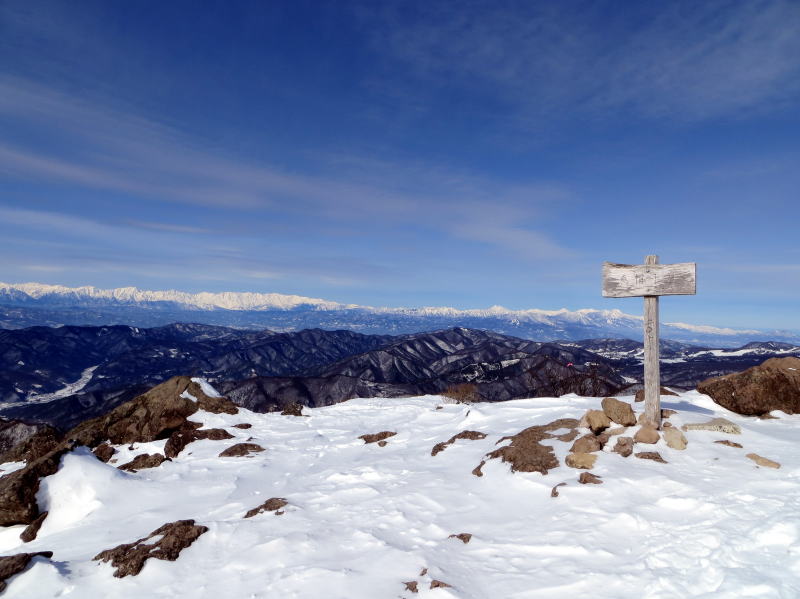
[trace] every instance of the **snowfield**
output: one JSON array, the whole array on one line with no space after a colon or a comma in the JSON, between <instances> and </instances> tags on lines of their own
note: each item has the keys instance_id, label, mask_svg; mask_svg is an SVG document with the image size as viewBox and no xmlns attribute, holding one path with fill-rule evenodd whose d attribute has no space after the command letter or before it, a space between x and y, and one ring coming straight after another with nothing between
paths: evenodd
<instances>
[{"instance_id":1,"label":"snowfield","mask_svg":"<svg viewBox=\"0 0 800 599\"><path fill-rule=\"evenodd\" d=\"M658 451L668 464L610 453L611 441L591 471L604 479L602 485L578 484L579 471L563 465L571 443L548 439L562 465L546 474L511 472L508 464L489 459L480 478L471 473L501 437L560 418L579 418L589 408L599 408L600 399L571 396L469 405L446 403L438 396L397 399L360 399L304 412L308 418L241 411L236 415L195 414L191 419L228 430L235 439L191 443L174 461L134 473L122 472L81 448L63 458L60 472L42 481L38 505L49 513L35 542L21 544L22 525L0 531L0 551L5 554L51 550L52 562L38 557L28 570L10 579L5 598L223 598L342 599L447 598L498 599L594 597L610 599L696 597L720 599L750 597L793 599L800 596L800 417L776 413L777 419L739 417L694 391L663 401L661 406L679 411L669 419L676 426L721 416L741 425L742 435L691 430L686 451L672 450L663 443L635 446L634 451ZM114 579L112 565L91 560L98 552L145 537L163 524L189 518L210 528L173 562L150 559L138 576ZM163 451L164 441L117 448L116 466L140 454ZM267 449L249 457L218 458L222 449L248 440ZM244 520L244 513L274 496L288 500L282 516L270 511ZM483 440L459 440L433 457L432 447L466 429L487 433ZM361 441L360 434L396 431L383 447ZM744 456L751 451L781 463L780 470L760 467ZM743 444L743 449L713 443L724 438ZM462 533L473 534L468 544L449 536ZM418 594L406 589L406 582L417 582ZM434 579L452 586L430 589ZM232 427L245 421L253 426L245 430ZM564 481L556 498L550 489Z\"/></svg>"}]
</instances>

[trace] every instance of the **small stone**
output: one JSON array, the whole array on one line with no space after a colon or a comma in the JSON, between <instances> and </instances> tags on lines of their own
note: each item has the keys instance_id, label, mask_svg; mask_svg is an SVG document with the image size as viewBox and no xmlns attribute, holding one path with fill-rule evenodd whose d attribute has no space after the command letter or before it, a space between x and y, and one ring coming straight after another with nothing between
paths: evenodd
<instances>
[{"instance_id":1,"label":"small stone","mask_svg":"<svg viewBox=\"0 0 800 599\"><path fill-rule=\"evenodd\" d=\"M252 424L248 423L240 423L232 426L235 428L240 429L248 429L252 427Z\"/></svg>"},{"instance_id":2,"label":"small stone","mask_svg":"<svg viewBox=\"0 0 800 599\"><path fill-rule=\"evenodd\" d=\"M171 461L170 459L159 453L154 454L142 454L137 456L131 461L119 466L118 469L131 472L135 472L141 469L153 468L161 465L165 461Z\"/></svg>"},{"instance_id":3,"label":"small stone","mask_svg":"<svg viewBox=\"0 0 800 599\"><path fill-rule=\"evenodd\" d=\"M636 457L642 459L646 459L653 460L657 462L666 464L667 462L662 458L658 452L640 452L633 455Z\"/></svg>"},{"instance_id":4,"label":"small stone","mask_svg":"<svg viewBox=\"0 0 800 599\"><path fill-rule=\"evenodd\" d=\"M678 450L682 450L686 449L688 443L686 437L681 431L674 427L669 428L665 428L662 432L663 437L668 447Z\"/></svg>"},{"instance_id":5,"label":"small stone","mask_svg":"<svg viewBox=\"0 0 800 599\"><path fill-rule=\"evenodd\" d=\"M745 456L755 462L759 466L773 468L777 469L781 467L779 463L754 453L750 453Z\"/></svg>"},{"instance_id":6,"label":"small stone","mask_svg":"<svg viewBox=\"0 0 800 599\"><path fill-rule=\"evenodd\" d=\"M417 581L408 581L403 583L405 586L405 590L409 591L413 593L418 593L418 585Z\"/></svg>"},{"instance_id":7,"label":"small stone","mask_svg":"<svg viewBox=\"0 0 800 599\"><path fill-rule=\"evenodd\" d=\"M644 401L644 389L641 389L635 393L635 402L640 402ZM660 395L665 396L663 395L676 396L679 394L673 392L666 388L662 386L660 389Z\"/></svg>"},{"instance_id":8,"label":"small stone","mask_svg":"<svg viewBox=\"0 0 800 599\"><path fill-rule=\"evenodd\" d=\"M20 539L25 543L30 542L36 539L39 530L48 514L46 510L40 514L37 518L26 527L20 535Z\"/></svg>"},{"instance_id":9,"label":"small stone","mask_svg":"<svg viewBox=\"0 0 800 599\"><path fill-rule=\"evenodd\" d=\"M302 411L303 405L296 402L292 402L284 406L281 414L284 415L299 417L303 416Z\"/></svg>"},{"instance_id":10,"label":"small stone","mask_svg":"<svg viewBox=\"0 0 800 599\"><path fill-rule=\"evenodd\" d=\"M736 424L724 418L714 418L704 423L690 423L686 424L681 427L683 431L698 430L703 430L715 432L721 432L727 434L741 434L741 428Z\"/></svg>"},{"instance_id":11,"label":"small stone","mask_svg":"<svg viewBox=\"0 0 800 599\"><path fill-rule=\"evenodd\" d=\"M679 413L675 410L669 409L662 409L661 411L661 415L662 419L666 419L670 417L670 416Z\"/></svg>"},{"instance_id":12,"label":"small stone","mask_svg":"<svg viewBox=\"0 0 800 599\"><path fill-rule=\"evenodd\" d=\"M603 411L599 410L588 410L585 415L587 426L593 433L597 434L603 431L609 427L611 423L611 421Z\"/></svg>"},{"instance_id":13,"label":"small stone","mask_svg":"<svg viewBox=\"0 0 800 599\"><path fill-rule=\"evenodd\" d=\"M561 482L554 486L551 491L551 497L558 497L559 493L558 488L562 486L566 486L568 484L565 482Z\"/></svg>"},{"instance_id":14,"label":"small stone","mask_svg":"<svg viewBox=\"0 0 800 599\"><path fill-rule=\"evenodd\" d=\"M440 581L435 579L431 581L430 588L430 589L441 588L452 588L452 585L449 584L442 581Z\"/></svg>"},{"instance_id":15,"label":"small stone","mask_svg":"<svg viewBox=\"0 0 800 599\"><path fill-rule=\"evenodd\" d=\"M662 428L669 428L673 427L672 423L668 421L662 421Z\"/></svg>"},{"instance_id":16,"label":"small stone","mask_svg":"<svg viewBox=\"0 0 800 599\"><path fill-rule=\"evenodd\" d=\"M269 499L259 506L250 510L245 514L244 518L250 518L265 512L270 511L275 512L275 515L282 515L284 512L280 510L289 503L283 498L274 497Z\"/></svg>"},{"instance_id":17,"label":"small stone","mask_svg":"<svg viewBox=\"0 0 800 599\"><path fill-rule=\"evenodd\" d=\"M630 404L611 397L605 397L601 403L603 411L608 418L617 424L624 426L633 426L636 422L636 417Z\"/></svg>"},{"instance_id":18,"label":"small stone","mask_svg":"<svg viewBox=\"0 0 800 599\"><path fill-rule=\"evenodd\" d=\"M239 457L246 456L252 453L265 451L265 449L259 445L254 443L238 443L226 449L219 454L219 457Z\"/></svg>"},{"instance_id":19,"label":"small stone","mask_svg":"<svg viewBox=\"0 0 800 599\"><path fill-rule=\"evenodd\" d=\"M593 468L597 459L596 455L589 453L572 453L567 455L565 461L567 466L578 469L589 469Z\"/></svg>"},{"instance_id":20,"label":"small stone","mask_svg":"<svg viewBox=\"0 0 800 599\"><path fill-rule=\"evenodd\" d=\"M582 484L603 484L601 477L600 477L589 472L582 472L579 477L578 481Z\"/></svg>"},{"instance_id":21,"label":"small stone","mask_svg":"<svg viewBox=\"0 0 800 599\"><path fill-rule=\"evenodd\" d=\"M740 444L729 440L716 440L718 441L714 441L714 443L736 448L740 448L744 447Z\"/></svg>"},{"instance_id":22,"label":"small stone","mask_svg":"<svg viewBox=\"0 0 800 599\"><path fill-rule=\"evenodd\" d=\"M571 452L578 453L590 453L602 450L602 445L598 437L592 434L588 434L581 437L575 441L570 449Z\"/></svg>"},{"instance_id":23,"label":"small stone","mask_svg":"<svg viewBox=\"0 0 800 599\"><path fill-rule=\"evenodd\" d=\"M382 431L382 432L371 434L366 434L359 436L359 439L362 439L366 444L379 442L397 434L396 432L388 431Z\"/></svg>"},{"instance_id":24,"label":"small stone","mask_svg":"<svg viewBox=\"0 0 800 599\"><path fill-rule=\"evenodd\" d=\"M448 537L449 538L455 538L461 540L464 544L468 544L472 538L472 534L470 533L460 533L458 534L453 534Z\"/></svg>"},{"instance_id":25,"label":"small stone","mask_svg":"<svg viewBox=\"0 0 800 599\"><path fill-rule=\"evenodd\" d=\"M633 450L634 441L632 437L619 437L615 446L613 449L614 452L619 454L623 457L628 457L632 454Z\"/></svg>"},{"instance_id":26,"label":"small stone","mask_svg":"<svg viewBox=\"0 0 800 599\"><path fill-rule=\"evenodd\" d=\"M635 443L656 444L660 438L658 431L653 426L642 426L636 433L633 438Z\"/></svg>"},{"instance_id":27,"label":"small stone","mask_svg":"<svg viewBox=\"0 0 800 599\"><path fill-rule=\"evenodd\" d=\"M378 440L377 445L380 447L385 447L388 443L387 441L383 440L379 441Z\"/></svg>"}]
</instances>

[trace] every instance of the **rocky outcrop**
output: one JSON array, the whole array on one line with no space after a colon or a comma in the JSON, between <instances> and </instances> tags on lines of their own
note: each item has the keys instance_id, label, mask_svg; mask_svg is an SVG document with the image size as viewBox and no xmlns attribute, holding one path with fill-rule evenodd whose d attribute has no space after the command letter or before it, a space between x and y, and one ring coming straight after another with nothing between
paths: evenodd
<instances>
[{"instance_id":1,"label":"rocky outcrop","mask_svg":"<svg viewBox=\"0 0 800 599\"><path fill-rule=\"evenodd\" d=\"M55 473L58 469L62 455L69 450L68 446L62 445L44 456L28 464L23 468L0 478L0 526L8 526L16 524L31 524L40 514L36 499L41 478Z\"/></svg>"},{"instance_id":2,"label":"rocky outcrop","mask_svg":"<svg viewBox=\"0 0 800 599\"><path fill-rule=\"evenodd\" d=\"M208 531L207 527L195 524L195 520L182 520L166 524L155 530L147 536L129 544L123 544L111 549L103 551L92 559L99 561L110 562L115 569L114 576L120 578L131 575L138 575L146 561L150 558L171 561L175 561L179 556L182 550L188 547L200 536Z\"/></svg>"},{"instance_id":3,"label":"rocky outcrop","mask_svg":"<svg viewBox=\"0 0 800 599\"><path fill-rule=\"evenodd\" d=\"M62 444L63 439L61 434L51 427L45 427L37 432L25 438L0 456L0 463L15 462L19 462L23 461L29 464L39 459L52 452Z\"/></svg>"},{"instance_id":4,"label":"rocky outcrop","mask_svg":"<svg viewBox=\"0 0 800 599\"><path fill-rule=\"evenodd\" d=\"M82 423L70 431L67 436L78 444L94 447L107 439L113 444L129 444L139 442L148 442L169 437L171 433L181 428L189 416L200 410L215 413L237 414L238 409L231 401L221 397L211 397L205 394L201 386L187 377L174 377L136 398L116 408L104 416Z\"/></svg>"},{"instance_id":5,"label":"rocky outcrop","mask_svg":"<svg viewBox=\"0 0 800 599\"><path fill-rule=\"evenodd\" d=\"M18 420L9 420L4 418L0 418L0 454L7 452L19 444L36 435L48 434L55 437L58 433L51 427L45 424L29 423Z\"/></svg>"},{"instance_id":6,"label":"rocky outcrop","mask_svg":"<svg viewBox=\"0 0 800 599\"><path fill-rule=\"evenodd\" d=\"M800 413L800 358L792 357L773 358L742 372L705 380L696 386L698 391L710 396L716 403L730 410L743 415L762 415L773 410L780 410L790 414Z\"/></svg>"},{"instance_id":7,"label":"rocky outcrop","mask_svg":"<svg viewBox=\"0 0 800 599\"><path fill-rule=\"evenodd\" d=\"M460 439L473 440L481 440L486 438L487 434L477 431L465 430L451 437L448 441L437 443L433 448L431 452L431 456L435 456Z\"/></svg>"},{"instance_id":8,"label":"rocky outcrop","mask_svg":"<svg viewBox=\"0 0 800 599\"><path fill-rule=\"evenodd\" d=\"M52 558L53 554L50 550L33 553L22 553L9 556L0 557L0 594L7 588L7 580L13 576L25 570L33 558L40 556L48 559Z\"/></svg>"}]
</instances>

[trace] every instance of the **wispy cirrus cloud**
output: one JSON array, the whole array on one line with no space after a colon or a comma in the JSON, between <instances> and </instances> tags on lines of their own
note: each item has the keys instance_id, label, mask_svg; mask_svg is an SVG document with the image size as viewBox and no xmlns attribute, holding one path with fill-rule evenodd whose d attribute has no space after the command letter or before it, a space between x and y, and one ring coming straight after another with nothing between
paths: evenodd
<instances>
[{"instance_id":1,"label":"wispy cirrus cloud","mask_svg":"<svg viewBox=\"0 0 800 599\"><path fill-rule=\"evenodd\" d=\"M537 120L559 114L598 116L621 110L640 116L699 120L775 110L800 95L800 4L791 0L777 0L639 3L598 2L590 3L567 2L551 3L470 1L446 3L415 3L413 10L406 6L364 6L359 12L365 27L372 31L376 51L426 82L430 89L471 89L516 113L517 120Z\"/></svg>"}]
</instances>

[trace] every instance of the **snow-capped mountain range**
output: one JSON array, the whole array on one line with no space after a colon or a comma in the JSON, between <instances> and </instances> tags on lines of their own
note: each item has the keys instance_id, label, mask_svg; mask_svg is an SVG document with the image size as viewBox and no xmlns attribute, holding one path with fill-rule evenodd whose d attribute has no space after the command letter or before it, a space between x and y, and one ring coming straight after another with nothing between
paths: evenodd
<instances>
[{"instance_id":1,"label":"snow-capped mountain range","mask_svg":"<svg viewBox=\"0 0 800 599\"><path fill-rule=\"evenodd\" d=\"M393 308L345 304L295 295L228 292L193 294L174 290L152 291L129 287L105 290L89 286L75 288L37 283L9 284L0 282L0 327L17 328L38 325L56 326L65 324L88 325L125 324L135 326L159 326L175 322L193 322L252 329L267 328L278 331L290 331L308 328L345 329L374 334L398 334L437 330L457 326L484 329L535 340L572 340L607 337L641 339L642 318L616 309L546 310L536 309L512 310L499 306L482 309L461 310L449 307ZM680 341L718 347L740 346L748 341L770 341L800 342L800 332L724 328L675 322L662 323L662 337Z\"/></svg>"}]
</instances>

